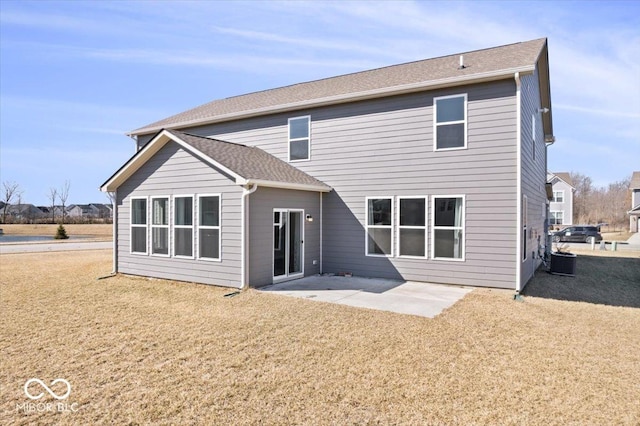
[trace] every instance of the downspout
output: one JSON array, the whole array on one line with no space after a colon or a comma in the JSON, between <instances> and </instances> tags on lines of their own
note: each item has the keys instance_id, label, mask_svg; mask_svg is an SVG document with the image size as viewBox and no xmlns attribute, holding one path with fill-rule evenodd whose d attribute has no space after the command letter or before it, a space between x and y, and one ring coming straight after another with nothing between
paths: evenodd
<instances>
[{"instance_id":1,"label":"downspout","mask_svg":"<svg viewBox=\"0 0 640 426\"><path fill-rule=\"evenodd\" d=\"M517 164L516 188L517 206L517 227L516 250L516 279L515 286L516 296L518 295L521 289L522 250L522 184L521 180L522 166L521 127L521 86L520 73L516 72L514 76L516 87L516 124Z\"/></svg>"},{"instance_id":2,"label":"downspout","mask_svg":"<svg viewBox=\"0 0 640 426\"><path fill-rule=\"evenodd\" d=\"M117 264L118 233L117 230L118 219L117 200L117 189L115 189L113 197L113 203L112 214L113 216L112 221L113 231L112 229L113 247L113 267L112 274L116 274L118 269Z\"/></svg>"},{"instance_id":3,"label":"downspout","mask_svg":"<svg viewBox=\"0 0 640 426\"><path fill-rule=\"evenodd\" d=\"M256 183L251 188L243 187L241 203L241 273L240 290L244 290L248 287L247 272L248 255L247 251L248 227L248 217L246 217L246 212L248 212L248 208L247 204L248 200L248 196L257 190L258 186Z\"/></svg>"},{"instance_id":4,"label":"downspout","mask_svg":"<svg viewBox=\"0 0 640 426\"><path fill-rule=\"evenodd\" d=\"M320 252L319 259L320 263L319 268L320 275L324 274L323 273L323 193L319 191L320 201L320 219L319 217L320 224Z\"/></svg>"}]
</instances>

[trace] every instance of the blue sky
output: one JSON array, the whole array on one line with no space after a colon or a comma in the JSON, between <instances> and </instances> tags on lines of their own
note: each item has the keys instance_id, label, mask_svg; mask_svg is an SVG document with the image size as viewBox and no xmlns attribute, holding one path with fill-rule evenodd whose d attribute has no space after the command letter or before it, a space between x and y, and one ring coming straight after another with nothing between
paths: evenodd
<instances>
[{"instance_id":1,"label":"blue sky","mask_svg":"<svg viewBox=\"0 0 640 426\"><path fill-rule=\"evenodd\" d=\"M640 169L640 1L572 2L399 2L243 2L25 1L1 0L0 7L0 181L16 181L24 191L24 201L46 206L49 187L61 187L66 179L71 182L69 203L107 202L97 188L134 153L134 143L125 132L215 99L388 65L546 37L549 41L555 144L549 149L549 166L552 171L576 171L590 176L598 186L618 181Z\"/></svg>"}]
</instances>

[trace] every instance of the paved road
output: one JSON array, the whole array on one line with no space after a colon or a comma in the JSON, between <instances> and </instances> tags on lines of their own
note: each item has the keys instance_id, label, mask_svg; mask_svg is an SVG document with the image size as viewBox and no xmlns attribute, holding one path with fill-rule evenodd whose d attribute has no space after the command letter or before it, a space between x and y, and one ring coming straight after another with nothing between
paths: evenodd
<instances>
[{"instance_id":1,"label":"paved road","mask_svg":"<svg viewBox=\"0 0 640 426\"><path fill-rule=\"evenodd\" d=\"M11 244L0 244L0 254L18 253L41 252L71 251L84 250L109 249L113 247L113 243L109 241L104 242L68 242L46 243L33 243Z\"/></svg>"}]
</instances>

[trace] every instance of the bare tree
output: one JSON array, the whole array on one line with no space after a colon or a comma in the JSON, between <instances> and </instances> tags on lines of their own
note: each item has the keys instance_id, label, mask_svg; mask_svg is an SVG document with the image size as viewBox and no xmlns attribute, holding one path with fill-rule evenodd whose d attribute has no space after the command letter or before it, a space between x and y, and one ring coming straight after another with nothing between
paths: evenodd
<instances>
[{"instance_id":1,"label":"bare tree","mask_svg":"<svg viewBox=\"0 0 640 426\"><path fill-rule=\"evenodd\" d=\"M65 182L58 192L58 197L61 203L62 213L62 224L64 224L65 218L65 212L66 214L65 208L66 202L68 198L69 194L70 186L70 182L66 179Z\"/></svg>"},{"instance_id":2,"label":"bare tree","mask_svg":"<svg viewBox=\"0 0 640 426\"><path fill-rule=\"evenodd\" d=\"M57 193L57 189L53 187L50 187L49 190L48 198L51 202L52 223L55 223L55 205L57 197L58 197Z\"/></svg>"},{"instance_id":3,"label":"bare tree","mask_svg":"<svg viewBox=\"0 0 640 426\"><path fill-rule=\"evenodd\" d=\"M570 175L575 188L574 197L574 213L573 217L574 223L589 224L608 223L615 230L617 227L625 225L627 219L626 212L630 203L629 199L630 195L628 190L630 182L630 177L610 184L606 187L595 187L591 178L585 175L579 173L571 172Z\"/></svg>"},{"instance_id":4,"label":"bare tree","mask_svg":"<svg viewBox=\"0 0 640 426\"><path fill-rule=\"evenodd\" d=\"M3 207L3 214L2 219L3 223L6 223L6 218L7 210L10 204L14 197L20 196L22 192L20 188L18 183L5 181L3 184L3 189L2 194L3 196L2 201L5 203Z\"/></svg>"},{"instance_id":5,"label":"bare tree","mask_svg":"<svg viewBox=\"0 0 640 426\"><path fill-rule=\"evenodd\" d=\"M589 177L580 173L570 172L570 176L575 189L574 196L574 204L573 219L574 223L589 223L591 211L590 200L593 194L594 189L593 186L592 179Z\"/></svg>"}]
</instances>

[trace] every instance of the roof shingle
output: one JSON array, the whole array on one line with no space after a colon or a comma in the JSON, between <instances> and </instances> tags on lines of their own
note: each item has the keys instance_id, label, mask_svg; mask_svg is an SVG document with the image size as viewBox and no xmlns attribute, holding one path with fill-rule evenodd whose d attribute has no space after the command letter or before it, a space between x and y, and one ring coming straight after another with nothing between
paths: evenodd
<instances>
[{"instance_id":1,"label":"roof shingle","mask_svg":"<svg viewBox=\"0 0 640 426\"><path fill-rule=\"evenodd\" d=\"M546 44L546 38L463 53L465 68L459 68L459 59L461 54L457 54L396 65L262 91L213 101L137 129L132 131L132 135L148 134L164 128L176 128L216 121L227 116L233 116L254 111L265 113L280 106L292 104L297 105L310 104L314 101L364 93L416 84L443 81L455 82L456 79L486 75L502 71L506 72L526 68L532 70Z\"/></svg>"},{"instance_id":2,"label":"roof shingle","mask_svg":"<svg viewBox=\"0 0 640 426\"><path fill-rule=\"evenodd\" d=\"M168 132L233 172L247 180L253 180L284 184L300 185L324 188L330 190L329 186L298 169L266 152L259 148L193 135L175 130L165 130Z\"/></svg>"}]
</instances>

